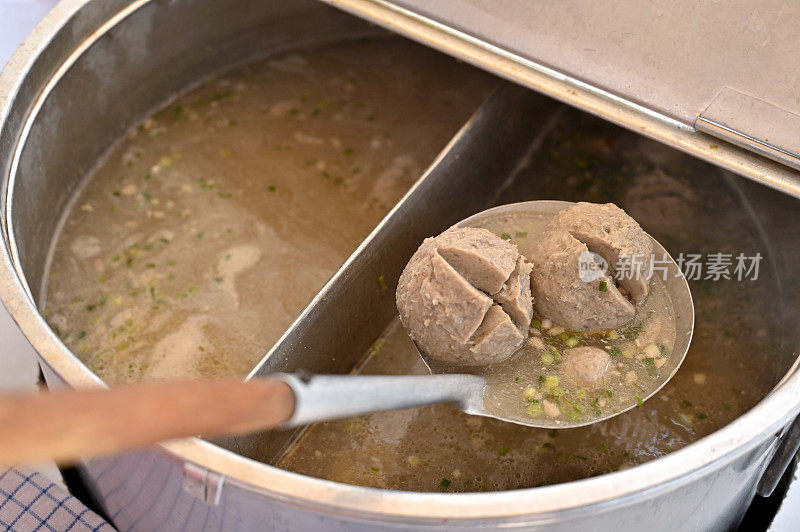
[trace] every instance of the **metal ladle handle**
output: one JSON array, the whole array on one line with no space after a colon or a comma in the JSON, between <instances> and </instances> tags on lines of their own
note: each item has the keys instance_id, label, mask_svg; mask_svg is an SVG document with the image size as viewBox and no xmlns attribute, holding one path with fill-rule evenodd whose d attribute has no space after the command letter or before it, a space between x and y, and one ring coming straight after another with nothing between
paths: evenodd
<instances>
[{"instance_id":1,"label":"metal ladle handle","mask_svg":"<svg viewBox=\"0 0 800 532\"><path fill-rule=\"evenodd\" d=\"M293 414L281 427L293 427L310 423L379 411L414 407L445 402L453 402L464 406L475 393L482 393L484 382L482 378L472 375L457 374L412 376L380 376L360 375L356 376L326 375L274 374L271 378L282 380L290 386L295 396L295 406Z\"/></svg>"}]
</instances>

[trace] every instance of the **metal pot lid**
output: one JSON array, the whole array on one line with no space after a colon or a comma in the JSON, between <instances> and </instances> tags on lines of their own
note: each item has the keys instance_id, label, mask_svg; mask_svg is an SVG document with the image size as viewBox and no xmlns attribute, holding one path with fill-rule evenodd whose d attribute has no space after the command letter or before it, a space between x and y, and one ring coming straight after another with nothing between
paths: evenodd
<instances>
[{"instance_id":1,"label":"metal pot lid","mask_svg":"<svg viewBox=\"0 0 800 532\"><path fill-rule=\"evenodd\" d=\"M699 3L689 0L623 0L613 3L576 0L557 2L446 0L431 2L424 0L327 0L333 4L382 24L375 10L401 12L465 42L494 49L495 53L514 59L522 69L546 69L551 77L589 86L682 125L732 143L800 170L800 73L800 58L796 28L800 27L800 4L779 0L766 0L755 5L747 0ZM504 72L505 76L523 82L520 70ZM426 41L424 33L418 33L415 38Z\"/></svg>"}]
</instances>

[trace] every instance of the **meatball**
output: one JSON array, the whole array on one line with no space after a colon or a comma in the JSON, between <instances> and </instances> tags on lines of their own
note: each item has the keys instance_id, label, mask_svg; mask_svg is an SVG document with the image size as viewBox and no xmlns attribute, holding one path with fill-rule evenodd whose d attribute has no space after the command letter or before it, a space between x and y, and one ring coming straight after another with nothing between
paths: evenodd
<instances>
[{"instance_id":1,"label":"meatball","mask_svg":"<svg viewBox=\"0 0 800 532\"><path fill-rule=\"evenodd\" d=\"M580 331L614 328L619 327L635 316L635 307L616 287L611 277L605 272L592 282L586 282L579 277L579 263L582 254L588 252L587 246L568 233L559 231L547 231L537 245L533 255L534 266L531 278L532 289L537 310L542 316L546 316L556 323L571 330Z\"/></svg>"},{"instance_id":2,"label":"meatball","mask_svg":"<svg viewBox=\"0 0 800 532\"><path fill-rule=\"evenodd\" d=\"M568 233L581 242L591 251L603 257L613 271L617 270L617 281L627 292L636 304L641 303L648 296L651 271L652 241L635 220L613 203L597 204L581 202L556 213L549 223L548 228Z\"/></svg>"},{"instance_id":3,"label":"meatball","mask_svg":"<svg viewBox=\"0 0 800 532\"><path fill-rule=\"evenodd\" d=\"M611 359L608 353L601 349L593 347L581 347L565 350L563 354L564 358L563 368L566 375L581 386L590 387L594 386L602 382L602 378L606 373L611 362Z\"/></svg>"},{"instance_id":4,"label":"meatball","mask_svg":"<svg viewBox=\"0 0 800 532\"><path fill-rule=\"evenodd\" d=\"M533 298L540 314L571 330L582 331L617 328L635 316L635 304L643 301L649 293L652 241L635 221L613 204L602 205L585 203L579 203L557 213L548 223L532 253L533 269L531 279ZM590 278L581 277L580 267L593 253L600 255L610 267L606 270L597 272ZM617 270L619 286L615 283L613 274Z\"/></svg>"},{"instance_id":5,"label":"meatball","mask_svg":"<svg viewBox=\"0 0 800 532\"><path fill-rule=\"evenodd\" d=\"M483 229L469 228L451 228L435 238L426 239L407 264L399 280L396 296L401 321L411 336L428 356L440 362L462 365L478 365L498 362L507 358L519 348L527 337L533 306L530 285L531 265L525 261L514 245Z\"/></svg>"}]
</instances>

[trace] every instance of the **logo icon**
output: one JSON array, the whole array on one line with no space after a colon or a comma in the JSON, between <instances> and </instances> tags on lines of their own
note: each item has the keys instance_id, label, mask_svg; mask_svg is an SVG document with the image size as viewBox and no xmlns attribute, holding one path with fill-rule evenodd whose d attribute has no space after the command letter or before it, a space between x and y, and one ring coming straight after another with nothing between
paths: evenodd
<instances>
[{"instance_id":1,"label":"logo icon","mask_svg":"<svg viewBox=\"0 0 800 532\"><path fill-rule=\"evenodd\" d=\"M584 251L579 254L578 261L579 277L582 281L588 283L603 278L608 271L608 263L602 256L590 251Z\"/></svg>"}]
</instances>

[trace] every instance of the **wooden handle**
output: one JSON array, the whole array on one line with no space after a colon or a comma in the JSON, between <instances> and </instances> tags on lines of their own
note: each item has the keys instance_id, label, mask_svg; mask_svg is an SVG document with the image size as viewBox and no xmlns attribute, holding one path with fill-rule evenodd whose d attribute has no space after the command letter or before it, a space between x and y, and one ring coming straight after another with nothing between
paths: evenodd
<instances>
[{"instance_id":1,"label":"wooden handle","mask_svg":"<svg viewBox=\"0 0 800 532\"><path fill-rule=\"evenodd\" d=\"M148 445L163 440L201 434L207 436L242 433L278 426L292 417L296 400L292 390L283 380L259 379L254 381L226 380L196 381L126 385L109 390L68 391L0 397L0 465L53 459L62 463L72 462L81 457L96 456Z\"/></svg>"}]
</instances>

